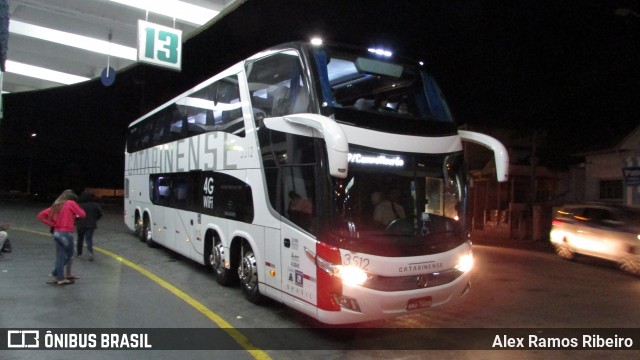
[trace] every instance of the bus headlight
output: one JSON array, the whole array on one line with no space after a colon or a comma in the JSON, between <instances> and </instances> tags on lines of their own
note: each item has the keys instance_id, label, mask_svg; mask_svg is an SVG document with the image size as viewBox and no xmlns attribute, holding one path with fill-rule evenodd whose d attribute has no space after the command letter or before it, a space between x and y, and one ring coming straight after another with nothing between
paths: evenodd
<instances>
[{"instance_id":1,"label":"bus headlight","mask_svg":"<svg viewBox=\"0 0 640 360\"><path fill-rule=\"evenodd\" d=\"M359 286L365 283L368 278L368 274L360 268L352 266L348 266L338 265L332 263L317 256L316 261L317 266L326 272L341 279L344 284L354 286Z\"/></svg>"},{"instance_id":2,"label":"bus headlight","mask_svg":"<svg viewBox=\"0 0 640 360\"><path fill-rule=\"evenodd\" d=\"M368 274L361 269L357 267L351 266L338 266L339 270L338 276L341 278L344 284L354 286L359 286L365 283L368 278Z\"/></svg>"},{"instance_id":3,"label":"bus headlight","mask_svg":"<svg viewBox=\"0 0 640 360\"><path fill-rule=\"evenodd\" d=\"M458 259L458 264L454 267L458 270L462 272L466 272L470 271L473 267L474 263L474 261L472 253L468 253L468 254L461 256L459 260Z\"/></svg>"}]
</instances>

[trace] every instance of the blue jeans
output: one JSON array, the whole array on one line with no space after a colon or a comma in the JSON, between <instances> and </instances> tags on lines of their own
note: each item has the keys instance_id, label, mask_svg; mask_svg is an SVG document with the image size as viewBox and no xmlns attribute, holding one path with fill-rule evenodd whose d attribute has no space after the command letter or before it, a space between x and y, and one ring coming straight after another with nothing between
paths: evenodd
<instances>
[{"instance_id":1,"label":"blue jeans","mask_svg":"<svg viewBox=\"0 0 640 360\"><path fill-rule=\"evenodd\" d=\"M94 229L90 228L86 229L82 229L78 228L77 232L78 236L77 243L77 254L79 257L82 253L83 247L83 242L86 241L87 249L90 255L93 255L93 237Z\"/></svg>"},{"instance_id":2,"label":"blue jeans","mask_svg":"<svg viewBox=\"0 0 640 360\"><path fill-rule=\"evenodd\" d=\"M73 253L73 236L71 232L61 232L55 231L53 234L56 245L56 259L54 269L51 274L59 280L65 280L65 267L66 269L66 276L71 276L71 265Z\"/></svg>"}]
</instances>

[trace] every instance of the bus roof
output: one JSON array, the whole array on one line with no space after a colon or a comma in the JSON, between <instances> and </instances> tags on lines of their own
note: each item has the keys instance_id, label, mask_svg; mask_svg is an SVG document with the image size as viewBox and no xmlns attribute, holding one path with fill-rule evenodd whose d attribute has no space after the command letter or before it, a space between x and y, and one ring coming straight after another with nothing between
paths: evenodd
<instances>
[{"instance_id":1,"label":"bus roof","mask_svg":"<svg viewBox=\"0 0 640 360\"><path fill-rule=\"evenodd\" d=\"M388 18L375 10L389 7L386 1L367 1L366 8L361 9L362 16L350 17L347 22L344 17L336 16L337 7L349 6L329 1L323 5L316 0L237 0L184 42L183 49L182 72L177 72L147 65L136 65L119 76L118 91L131 94L130 88L137 88L141 82L147 90L141 95L147 98L134 103L137 114L132 118L138 118L178 95L245 59L266 49L292 42L309 40L315 36L323 37L332 42L338 42L356 45L370 45L380 28L378 24ZM124 88L120 87L124 81L130 82ZM399 42L403 37L397 37Z\"/></svg>"}]
</instances>

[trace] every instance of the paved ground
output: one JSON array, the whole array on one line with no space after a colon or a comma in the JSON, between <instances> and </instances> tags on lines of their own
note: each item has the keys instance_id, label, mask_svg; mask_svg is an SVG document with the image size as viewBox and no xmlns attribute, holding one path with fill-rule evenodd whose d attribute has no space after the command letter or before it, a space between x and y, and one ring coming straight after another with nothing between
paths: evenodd
<instances>
[{"instance_id":1,"label":"paved ground","mask_svg":"<svg viewBox=\"0 0 640 360\"><path fill-rule=\"evenodd\" d=\"M155 282L151 281L138 271L124 264L114 257L96 250L95 262L86 258L74 259L72 271L80 277L74 284L61 286L47 284L55 259L55 246L46 226L36 219L37 212L49 204L38 204L0 201L0 223L10 223L9 233L13 249L12 253L4 253L0 261L0 329L4 330L0 339L0 348L6 348L8 330L21 329L114 329L213 328L214 324L186 302L168 292ZM211 359L212 355L201 351L163 351L125 352L101 351L88 353L83 351L0 351L0 360L25 359L83 359L90 355L92 359L134 358L139 359L174 359L181 356L191 359ZM105 206L106 215L99 223L99 228L96 234L96 245L102 249L130 240L137 242L123 224L121 211L118 206ZM218 351L215 358L247 359L252 357L245 351L230 351L227 357L224 351ZM167 309L172 309L171 314L167 314ZM151 304L144 299L152 299Z\"/></svg>"},{"instance_id":2,"label":"paved ground","mask_svg":"<svg viewBox=\"0 0 640 360\"><path fill-rule=\"evenodd\" d=\"M96 252L96 260L92 262L82 259L74 259L74 271L80 278L73 285L59 286L46 284L54 263L55 248L47 227L36 219L36 214L49 204L0 200L0 223L11 223L10 236L15 251L0 258L0 303L11 311L0 311L0 329L29 328L47 329L52 328L208 328L216 327L198 312L130 267L124 265L114 257L101 252ZM137 241L123 223L120 203L113 205L103 205L106 215L100 222L96 237L96 245L103 249L110 249L116 253L122 253L125 248L136 258L136 262L155 268L167 268L167 261L175 261L170 253L165 254L151 251L143 244ZM549 243L541 242L505 240L493 238L486 232L476 232L471 239L477 244L523 248L539 251L550 251ZM129 357L139 359L172 359L176 357L186 357L184 353L170 351L118 352L103 351L90 353L92 359ZM53 358L48 351L11 351L0 355L0 359L79 359L87 356L81 351L56 351ZM178 282L188 289L193 276L206 276L190 267L186 261L187 273L174 275L180 277ZM247 352L240 351L226 353L216 352L216 358L250 358ZM211 358L206 352L190 352L188 359ZM245 314L259 312L259 308L250 307ZM165 309L173 309L172 313L180 316L170 316ZM0 338L0 349L6 339Z\"/></svg>"}]
</instances>

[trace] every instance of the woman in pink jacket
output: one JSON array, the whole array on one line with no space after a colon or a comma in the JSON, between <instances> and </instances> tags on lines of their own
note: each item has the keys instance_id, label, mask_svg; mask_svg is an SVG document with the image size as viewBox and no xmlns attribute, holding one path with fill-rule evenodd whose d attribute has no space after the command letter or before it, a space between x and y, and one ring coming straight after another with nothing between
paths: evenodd
<instances>
[{"instance_id":1,"label":"woman in pink jacket","mask_svg":"<svg viewBox=\"0 0 640 360\"><path fill-rule=\"evenodd\" d=\"M44 210L38 214L38 218L44 223L52 227L53 235L56 246L56 257L55 266L51 275L56 278L54 283L58 285L64 285L73 283L75 278L71 272L71 267L74 248L73 240L74 225L77 217L85 218L85 211L75 202L78 198L72 190L65 190L54 202L51 207Z\"/></svg>"}]
</instances>

